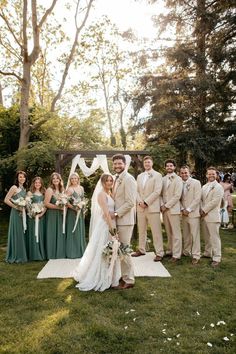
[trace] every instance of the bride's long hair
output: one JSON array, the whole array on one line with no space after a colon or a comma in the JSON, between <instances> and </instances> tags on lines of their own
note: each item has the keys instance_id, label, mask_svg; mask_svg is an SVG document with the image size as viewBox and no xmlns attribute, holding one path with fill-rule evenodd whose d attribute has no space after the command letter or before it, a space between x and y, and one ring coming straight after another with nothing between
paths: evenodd
<instances>
[{"instance_id":1,"label":"bride's long hair","mask_svg":"<svg viewBox=\"0 0 236 354\"><path fill-rule=\"evenodd\" d=\"M105 174L102 174L94 190L91 201L91 214L89 232L89 238L90 238L92 234L97 221L98 215L100 215L100 211L101 209L97 201L98 195L102 190L105 185L105 184L109 177L110 177L113 179L112 175L107 173L103 173Z\"/></svg>"}]
</instances>

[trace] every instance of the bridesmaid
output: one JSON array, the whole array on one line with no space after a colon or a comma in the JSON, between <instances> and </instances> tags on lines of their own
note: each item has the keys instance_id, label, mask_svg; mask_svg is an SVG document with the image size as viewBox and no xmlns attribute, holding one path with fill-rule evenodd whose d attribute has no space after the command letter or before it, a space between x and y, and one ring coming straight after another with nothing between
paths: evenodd
<instances>
[{"instance_id":1,"label":"bridesmaid","mask_svg":"<svg viewBox=\"0 0 236 354\"><path fill-rule=\"evenodd\" d=\"M8 240L7 249L6 262L11 263L22 263L27 262L26 242L23 224L23 219L22 214L23 208L14 204L11 200L16 200L21 197L25 199L26 193L26 185L27 177L25 171L17 171L16 177L15 184L11 187L6 196L4 200L5 203L12 208L11 210L9 223L8 234Z\"/></svg>"},{"instance_id":2,"label":"bridesmaid","mask_svg":"<svg viewBox=\"0 0 236 354\"><path fill-rule=\"evenodd\" d=\"M69 198L70 202L68 205L67 215L66 222L66 258L80 258L82 257L86 247L85 234L85 224L84 219L83 210L81 210L76 228L73 233L73 231L76 220L77 210L75 206L73 206L73 200L83 200L84 196L84 188L80 184L80 179L78 173L72 173L69 178L69 186L66 192Z\"/></svg>"},{"instance_id":3,"label":"bridesmaid","mask_svg":"<svg viewBox=\"0 0 236 354\"><path fill-rule=\"evenodd\" d=\"M45 205L47 209L46 218L46 253L48 259L54 259L65 258L65 234L63 234L63 208L56 205L57 200L60 194L64 192L63 182L61 177L59 173L54 172L51 176L50 181L50 185L45 194Z\"/></svg>"},{"instance_id":4,"label":"bridesmaid","mask_svg":"<svg viewBox=\"0 0 236 354\"><path fill-rule=\"evenodd\" d=\"M29 260L33 260L38 261L46 259L45 248L45 219L44 215L46 211L45 206L42 211L38 216L39 217L38 232L38 239L36 238L35 231L35 217L28 217L28 224L27 231L28 239L27 241L28 245L28 256ZM26 194L31 197L31 203L42 205L44 201L45 190L43 182L41 177L35 177L32 182L30 189L30 191Z\"/></svg>"}]
</instances>

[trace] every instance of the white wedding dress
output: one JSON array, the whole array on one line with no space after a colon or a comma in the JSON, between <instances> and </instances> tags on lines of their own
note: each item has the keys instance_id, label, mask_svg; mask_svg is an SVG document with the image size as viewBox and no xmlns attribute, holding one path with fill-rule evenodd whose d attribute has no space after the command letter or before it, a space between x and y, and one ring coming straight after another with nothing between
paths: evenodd
<instances>
[{"instance_id":1,"label":"white wedding dress","mask_svg":"<svg viewBox=\"0 0 236 354\"><path fill-rule=\"evenodd\" d=\"M102 210L97 201L96 212L96 216L93 215L94 219L94 224L93 229L91 233L90 239L84 254L79 264L74 273L74 279L79 282L76 286L79 290L84 291L94 290L97 291L103 291L107 289L111 286L115 286L119 285L119 280L121 276L120 262L119 258L116 258L114 265L111 269L108 263L102 255L103 249L106 244L109 240L109 229L107 224L104 219ZM114 200L107 194L107 204L109 211L114 211Z\"/></svg>"}]
</instances>

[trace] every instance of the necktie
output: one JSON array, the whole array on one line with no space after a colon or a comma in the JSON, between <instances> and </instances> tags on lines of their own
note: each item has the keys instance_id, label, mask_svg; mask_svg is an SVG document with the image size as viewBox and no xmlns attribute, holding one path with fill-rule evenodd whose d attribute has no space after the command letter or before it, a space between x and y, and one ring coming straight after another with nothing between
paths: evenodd
<instances>
[{"instance_id":1,"label":"necktie","mask_svg":"<svg viewBox=\"0 0 236 354\"><path fill-rule=\"evenodd\" d=\"M119 174L116 174L115 179L112 190L112 194L114 198L114 196L116 191L117 185L117 181L119 177Z\"/></svg>"},{"instance_id":2,"label":"necktie","mask_svg":"<svg viewBox=\"0 0 236 354\"><path fill-rule=\"evenodd\" d=\"M171 176L168 176L167 181L167 188L168 188L171 182Z\"/></svg>"}]
</instances>

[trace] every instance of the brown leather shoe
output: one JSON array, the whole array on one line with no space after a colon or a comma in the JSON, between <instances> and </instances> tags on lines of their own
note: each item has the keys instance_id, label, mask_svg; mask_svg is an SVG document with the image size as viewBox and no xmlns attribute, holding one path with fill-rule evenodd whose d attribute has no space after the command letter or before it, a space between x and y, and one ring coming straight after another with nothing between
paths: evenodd
<instances>
[{"instance_id":1,"label":"brown leather shoe","mask_svg":"<svg viewBox=\"0 0 236 354\"><path fill-rule=\"evenodd\" d=\"M120 284L117 286L112 286L111 289L116 290L122 290L123 288L124 287Z\"/></svg>"},{"instance_id":2,"label":"brown leather shoe","mask_svg":"<svg viewBox=\"0 0 236 354\"><path fill-rule=\"evenodd\" d=\"M220 264L220 262L214 261L211 263L211 265L214 269L215 268L219 266Z\"/></svg>"},{"instance_id":3,"label":"brown leather shoe","mask_svg":"<svg viewBox=\"0 0 236 354\"><path fill-rule=\"evenodd\" d=\"M212 258L209 254L209 256L204 254L200 257L205 258L209 258L207 259Z\"/></svg>"},{"instance_id":4,"label":"brown leather shoe","mask_svg":"<svg viewBox=\"0 0 236 354\"><path fill-rule=\"evenodd\" d=\"M164 254L163 258L164 257L167 258L172 257L172 254Z\"/></svg>"},{"instance_id":5,"label":"brown leather shoe","mask_svg":"<svg viewBox=\"0 0 236 354\"><path fill-rule=\"evenodd\" d=\"M156 255L154 259L154 262L157 262L162 261L162 257L161 257L157 255Z\"/></svg>"},{"instance_id":6,"label":"brown leather shoe","mask_svg":"<svg viewBox=\"0 0 236 354\"><path fill-rule=\"evenodd\" d=\"M139 250L137 251L136 252L131 254L132 257L137 257L146 255L143 253L142 254Z\"/></svg>"},{"instance_id":7,"label":"brown leather shoe","mask_svg":"<svg viewBox=\"0 0 236 354\"><path fill-rule=\"evenodd\" d=\"M172 263L177 263L180 259L173 257L168 261Z\"/></svg>"},{"instance_id":8,"label":"brown leather shoe","mask_svg":"<svg viewBox=\"0 0 236 354\"><path fill-rule=\"evenodd\" d=\"M134 284L125 283L122 287L122 289L127 289L135 287L134 286Z\"/></svg>"},{"instance_id":9,"label":"brown leather shoe","mask_svg":"<svg viewBox=\"0 0 236 354\"><path fill-rule=\"evenodd\" d=\"M193 258L192 261L192 265L196 265L199 264L200 260L195 258Z\"/></svg>"}]
</instances>

